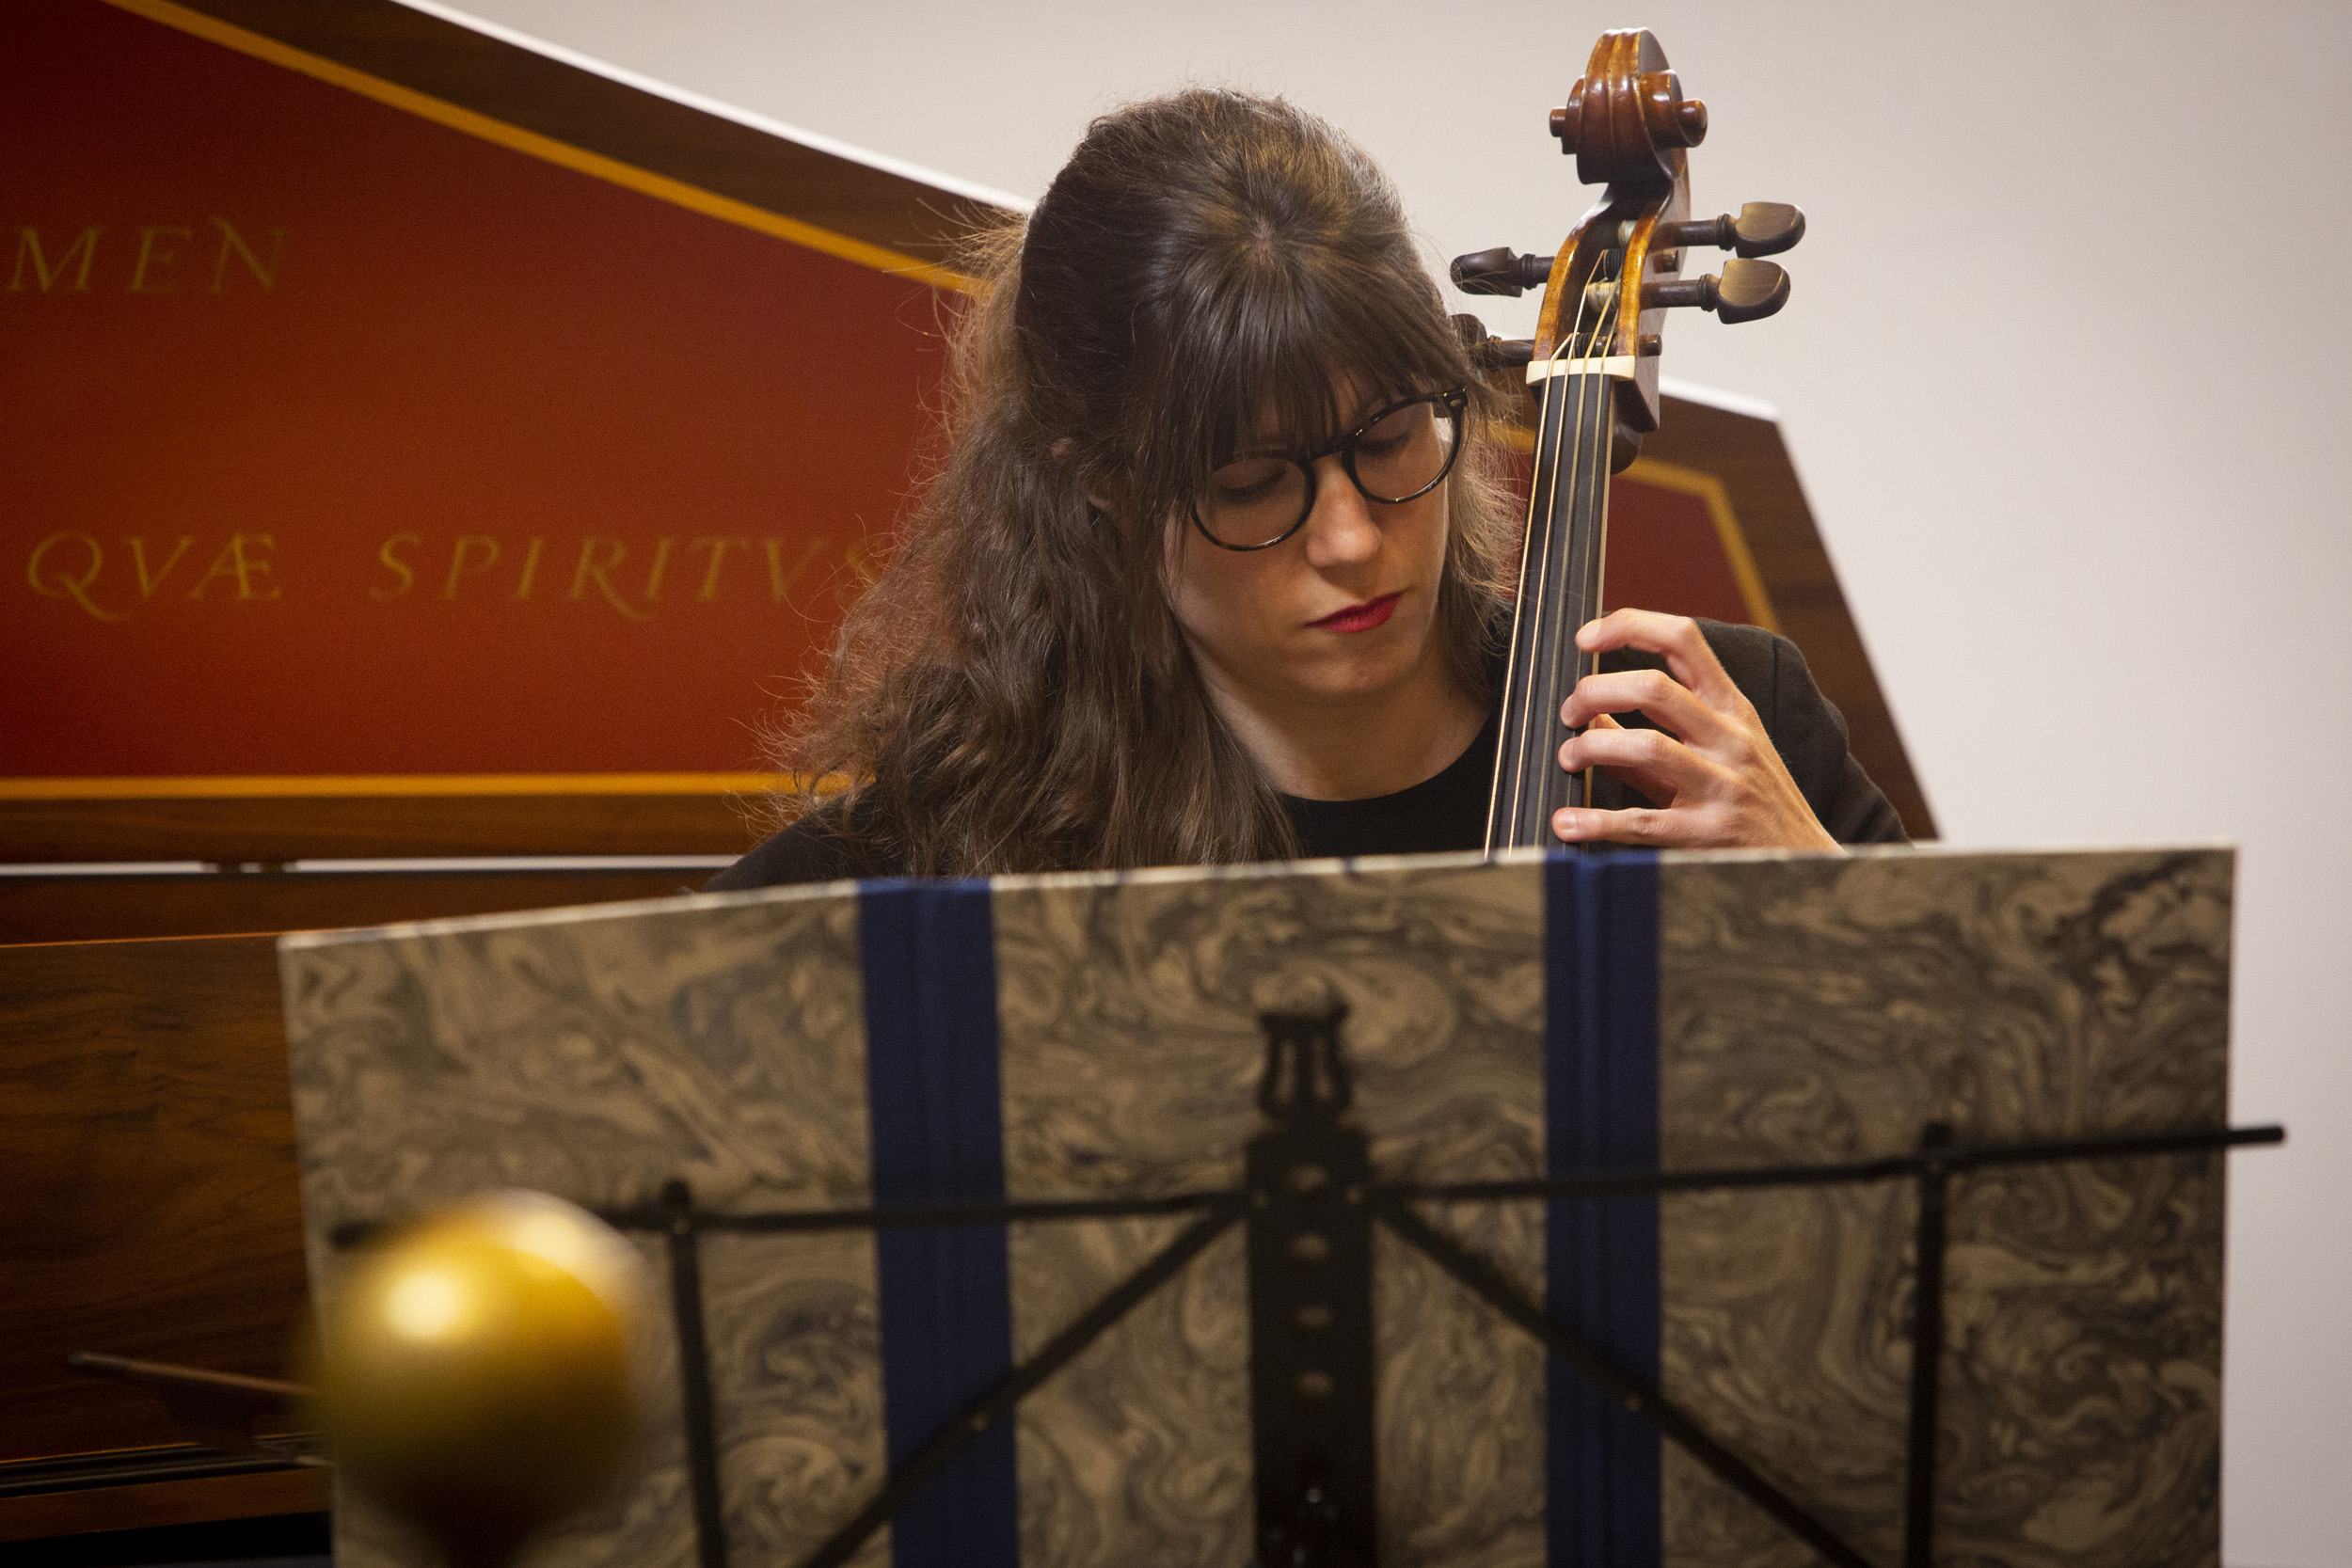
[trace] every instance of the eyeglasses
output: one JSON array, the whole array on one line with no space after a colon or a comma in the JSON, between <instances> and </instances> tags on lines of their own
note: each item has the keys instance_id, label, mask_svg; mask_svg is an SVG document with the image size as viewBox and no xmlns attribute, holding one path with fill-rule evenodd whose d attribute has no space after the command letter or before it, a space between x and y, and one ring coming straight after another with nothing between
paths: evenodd
<instances>
[{"instance_id":1,"label":"eyeglasses","mask_svg":"<svg viewBox=\"0 0 2352 1568\"><path fill-rule=\"evenodd\" d=\"M1235 457L1215 469L1192 511L1197 529L1213 544L1235 551L1262 550L1280 544L1303 527L1314 506L1317 491L1314 465L1336 451L1352 483L1370 501L1396 505L1430 492L1445 479L1459 451L1468 397L1464 389L1420 395L1381 408L1347 436L1312 454L1250 453Z\"/></svg>"}]
</instances>

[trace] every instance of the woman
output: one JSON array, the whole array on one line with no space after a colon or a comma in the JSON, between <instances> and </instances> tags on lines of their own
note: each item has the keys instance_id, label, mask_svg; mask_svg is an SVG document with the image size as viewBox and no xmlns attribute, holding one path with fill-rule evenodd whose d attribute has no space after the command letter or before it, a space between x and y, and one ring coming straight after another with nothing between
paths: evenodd
<instances>
[{"instance_id":1,"label":"woman","mask_svg":"<svg viewBox=\"0 0 2352 1568\"><path fill-rule=\"evenodd\" d=\"M778 750L798 777L857 780L846 798L799 800L800 819L711 881L714 889L871 875L969 875L1479 847L1483 838L1515 517L1496 484L1498 412L1419 257L1394 191L1363 153L1321 121L1276 100L1193 89L1098 119L1025 225L982 243L980 295L958 331L945 464L924 491L892 565L849 613L829 673ZM1609 768L1620 781L1553 822L1564 842L1810 847L1901 835L1894 812L1846 755L1842 721L1814 689L1793 647L1764 633L1625 610L1584 627L1579 641L1612 656L1568 700L1563 767Z\"/></svg>"}]
</instances>

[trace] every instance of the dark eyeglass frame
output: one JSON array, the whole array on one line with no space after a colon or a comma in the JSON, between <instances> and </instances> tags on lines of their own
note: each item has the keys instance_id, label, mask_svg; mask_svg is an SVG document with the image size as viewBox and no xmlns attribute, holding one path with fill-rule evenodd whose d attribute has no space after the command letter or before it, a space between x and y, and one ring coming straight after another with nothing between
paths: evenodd
<instances>
[{"instance_id":1,"label":"dark eyeglass frame","mask_svg":"<svg viewBox=\"0 0 2352 1568\"><path fill-rule=\"evenodd\" d=\"M1280 456L1295 464L1306 477L1306 494L1297 518L1277 536L1257 544L1231 544L1215 536L1202 516L1200 502L1196 499L1190 509L1196 531L1213 546L1241 554L1273 548L1297 533L1311 516L1318 496L1316 466L1325 457L1337 452L1350 480L1366 499L1381 505L1400 505L1431 492L1445 481L1466 443L1468 393L1465 388L1422 394L1381 406L1359 424L1353 431L1310 454L1265 451L1237 454L1228 462L1253 456ZM1357 473L1355 444L1380 421L1404 409L1422 403L1439 404L1456 420L1455 437L1436 477L1404 497L1383 497L1371 491Z\"/></svg>"}]
</instances>

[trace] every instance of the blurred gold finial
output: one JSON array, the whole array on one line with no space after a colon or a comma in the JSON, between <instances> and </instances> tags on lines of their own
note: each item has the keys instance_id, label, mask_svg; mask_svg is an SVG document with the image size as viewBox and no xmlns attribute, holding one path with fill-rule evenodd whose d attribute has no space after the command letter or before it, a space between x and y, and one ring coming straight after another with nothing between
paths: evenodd
<instances>
[{"instance_id":1,"label":"blurred gold finial","mask_svg":"<svg viewBox=\"0 0 2352 1568\"><path fill-rule=\"evenodd\" d=\"M532 1534L593 1500L621 1471L639 1430L641 1344L654 1293L644 1260L623 1237L581 1209L541 1194L507 1191L478 1197L405 1230L363 1255L335 1291L323 1317L314 1381L320 1422L334 1440L337 1468L368 1495L432 1535L459 1568L504 1564Z\"/></svg>"}]
</instances>

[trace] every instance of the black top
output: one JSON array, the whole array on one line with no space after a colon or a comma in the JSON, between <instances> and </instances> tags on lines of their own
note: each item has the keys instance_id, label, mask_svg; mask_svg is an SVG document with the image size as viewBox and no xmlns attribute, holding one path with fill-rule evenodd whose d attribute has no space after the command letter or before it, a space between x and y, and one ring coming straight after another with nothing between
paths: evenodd
<instances>
[{"instance_id":1,"label":"black top","mask_svg":"<svg viewBox=\"0 0 2352 1568\"><path fill-rule=\"evenodd\" d=\"M1280 798L1297 837L1302 859L1421 853L1480 848L1484 845L1500 724L1499 711L1491 714L1467 750L1441 771L1418 784L1389 795L1348 800L1319 800L1285 795Z\"/></svg>"},{"instance_id":2,"label":"black top","mask_svg":"<svg viewBox=\"0 0 2352 1568\"><path fill-rule=\"evenodd\" d=\"M1699 625L1728 675L1755 705L1791 776L1825 829L1840 843L1900 843L1907 837L1891 804L1849 752L1843 715L1820 693L1797 647L1783 638L1757 628L1701 620ZM1307 859L1479 849L1484 844L1500 718L1492 715L1463 755L1427 781L1384 797L1337 801L1281 797ZM834 832L837 808L826 808L781 831L709 880L707 892L902 874L902 868L868 864ZM1604 772L1596 777L1594 805L1609 810L1645 802L1631 788ZM1622 651L1602 657L1603 671L1666 667L1661 657ZM1617 715L1627 727L1656 727L1642 714Z\"/></svg>"}]
</instances>

